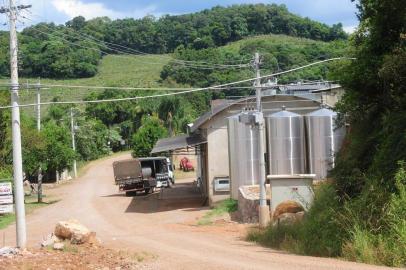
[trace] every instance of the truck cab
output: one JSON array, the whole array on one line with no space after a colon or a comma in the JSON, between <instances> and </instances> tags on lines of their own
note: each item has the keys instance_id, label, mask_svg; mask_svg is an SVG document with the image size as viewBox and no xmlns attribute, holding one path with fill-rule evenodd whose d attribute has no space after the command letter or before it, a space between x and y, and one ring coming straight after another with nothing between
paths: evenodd
<instances>
[{"instance_id":1,"label":"truck cab","mask_svg":"<svg viewBox=\"0 0 406 270\"><path fill-rule=\"evenodd\" d=\"M175 184L174 168L173 167L172 163L169 158L166 158L168 170L168 174L170 182L173 184Z\"/></svg>"},{"instance_id":2,"label":"truck cab","mask_svg":"<svg viewBox=\"0 0 406 270\"><path fill-rule=\"evenodd\" d=\"M157 185L156 183L156 187L169 187L171 183L170 182L170 172L168 166L168 162L166 157L147 157L143 158L139 158L139 160L144 173L144 177L150 177L154 179L156 179Z\"/></svg>"}]
</instances>

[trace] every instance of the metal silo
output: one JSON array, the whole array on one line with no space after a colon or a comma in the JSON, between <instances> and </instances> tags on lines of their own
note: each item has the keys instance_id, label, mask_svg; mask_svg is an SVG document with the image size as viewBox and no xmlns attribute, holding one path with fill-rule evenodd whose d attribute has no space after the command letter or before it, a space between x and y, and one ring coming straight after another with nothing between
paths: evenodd
<instances>
[{"instance_id":1,"label":"metal silo","mask_svg":"<svg viewBox=\"0 0 406 270\"><path fill-rule=\"evenodd\" d=\"M238 199L238 190L240 186L247 185L254 185L259 183L259 171L258 148L258 129L239 122L239 114L228 118L228 134L229 164L231 188L231 197L234 199Z\"/></svg>"},{"instance_id":2,"label":"metal silo","mask_svg":"<svg viewBox=\"0 0 406 270\"><path fill-rule=\"evenodd\" d=\"M326 179L329 170L334 167L336 153L338 152L342 144L345 134L345 127L337 128L335 122L338 114L331 110L324 108L310 113L305 116L307 138L308 160L309 173L316 174L316 179Z\"/></svg>"},{"instance_id":3,"label":"metal silo","mask_svg":"<svg viewBox=\"0 0 406 270\"><path fill-rule=\"evenodd\" d=\"M268 167L271 175L283 175L302 174L306 173L305 135L303 118L301 115L287 111L286 111L284 106L281 111L268 116L266 118L267 141L268 145Z\"/></svg>"}]
</instances>

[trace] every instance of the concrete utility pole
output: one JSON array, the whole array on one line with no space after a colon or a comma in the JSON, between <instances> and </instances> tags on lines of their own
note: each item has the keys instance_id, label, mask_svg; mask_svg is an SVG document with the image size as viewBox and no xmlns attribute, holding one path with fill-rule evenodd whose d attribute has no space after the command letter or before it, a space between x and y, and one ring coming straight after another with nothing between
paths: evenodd
<instances>
[{"instance_id":1,"label":"concrete utility pole","mask_svg":"<svg viewBox=\"0 0 406 270\"><path fill-rule=\"evenodd\" d=\"M259 130L258 148L259 152L259 176L260 196L259 219L259 223L260 227L266 227L270 220L269 206L267 205L266 192L266 186L265 163L265 158L264 131L265 133L264 125L264 121L261 103L261 98L262 94L261 92L260 69L260 60L259 53L255 53L254 68L255 68L256 78L255 84L256 90L256 95L257 117L256 124Z\"/></svg>"},{"instance_id":2,"label":"concrete utility pole","mask_svg":"<svg viewBox=\"0 0 406 270\"><path fill-rule=\"evenodd\" d=\"M22 249L26 247L26 226L25 215L24 196L23 181L22 160L21 137L20 121L19 98L18 93L19 89L18 74L18 45L16 27L16 11L23 9L29 8L32 6L25 6L21 5L16 7L13 0L9 0L9 8L4 7L0 8L0 13L5 13L9 15L10 38L10 57L11 87L12 124L13 163L13 168L16 216L16 232L17 246Z\"/></svg>"},{"instance_id":3,"label":"concrete utility pole","mask_svg":"<svg viewBox=\"0 0 406 270\"><path fill-rule=\"evenodd\" d=\"M70 109L71 125L71 130L72 144L72 148L75 152L76 153L75 136L75 130L74 119L74 115L73 108ZM73 162L73 166L74 178L77 178L77 170L76 157Z\"/></svg>"},{"instance_id":4,"label":"concrete utility pole","mask_svg":"<svg viewBox=\"0 0 406 270\"><path fill-rule=\"evenodd\" d=\"M37 87L37 91L36 96L37 106L36 110L37 110L36 114L37 120L37 130L40 131L41 129L41 107L40 102L41 104L40 90L41 86L40 85L40 80L38 80Z\"/></svg>"},{"instance_id":5,"label":"concrete utility pole","mask_svg":"<svg viewBox=\"0 0 406 270\"><path fill-rule=\"evenodd\" d=\"M37 113L37 129L39 133L41 129L41 109L40 102L41 104L40 91L40 80L38 80L37 87L36 100L37 98L37 109L36 107ZM38 203L42 203L42 181L43 175L42 177L42 172L41 165L38 170L37 183L38 181L38 187L37 191Z\"/></svg>"}]
</instances>

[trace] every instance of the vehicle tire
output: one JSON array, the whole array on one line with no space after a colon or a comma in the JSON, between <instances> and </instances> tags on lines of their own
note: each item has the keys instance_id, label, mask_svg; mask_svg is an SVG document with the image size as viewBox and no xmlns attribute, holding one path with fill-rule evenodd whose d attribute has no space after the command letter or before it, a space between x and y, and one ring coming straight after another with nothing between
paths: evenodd
<instances>
[{"instance_id":1,"label":"vehicle tire","mask_svg":"<svg viewBox=\"0 0 406 270\"><path fill-rule=\"evenodd\" d=\"M151 190L150 188L146 188L145 191L144 189L145 195L149 194Z\"/></svg>"}]
</instances>

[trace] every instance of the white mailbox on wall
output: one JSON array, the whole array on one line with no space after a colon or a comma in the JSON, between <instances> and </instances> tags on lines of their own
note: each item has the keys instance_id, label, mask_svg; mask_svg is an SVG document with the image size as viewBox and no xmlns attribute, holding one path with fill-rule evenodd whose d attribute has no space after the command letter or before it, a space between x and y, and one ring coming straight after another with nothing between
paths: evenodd
<instances>
[{"instance_id":1,"label":"white mailbox on wall","mask_svg":"<svg viewBox=\"0 0 406 270\"><path fill-rule=\"evenodd\" d=\"M314 173L310 175L306 174L299 174L295 175L270 175L267 177L270 181L271 191L271 210L272 216L277 206L282 203L288 201L294 201L301 205L305 210L308 210L313 200L314 195L313 188L313 180L315 177Z\"/></svg>"}]
</instances>

